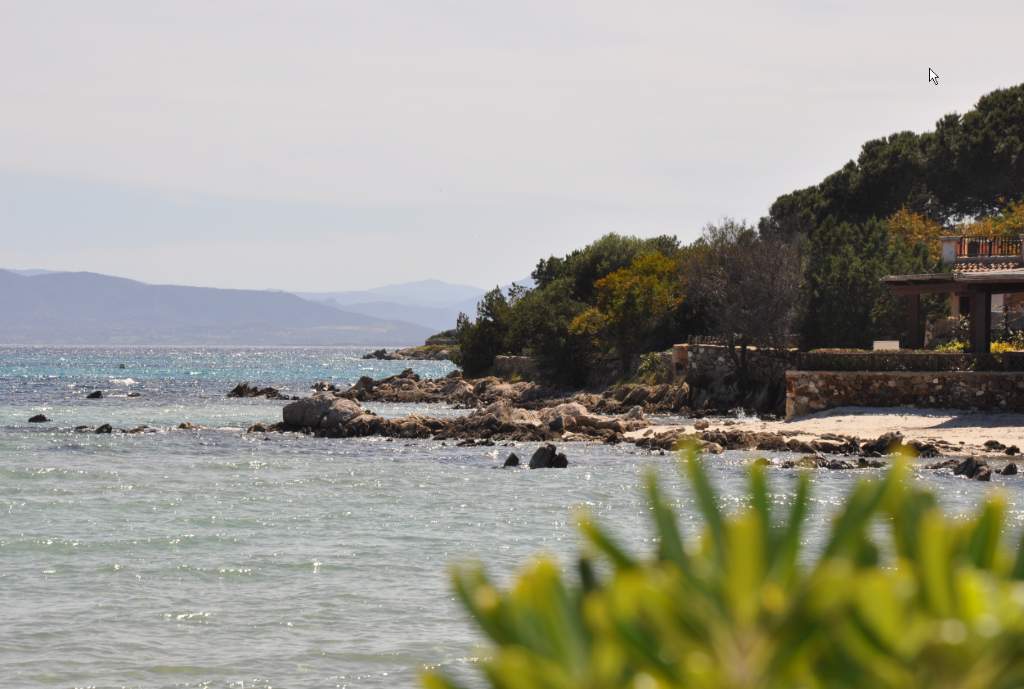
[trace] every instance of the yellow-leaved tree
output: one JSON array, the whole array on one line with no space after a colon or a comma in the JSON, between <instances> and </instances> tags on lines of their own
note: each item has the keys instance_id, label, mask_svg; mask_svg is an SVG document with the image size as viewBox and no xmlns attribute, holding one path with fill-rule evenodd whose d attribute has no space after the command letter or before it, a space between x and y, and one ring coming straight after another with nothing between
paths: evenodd
<instances>
[{"instance_id":1,"label":"yellow-leaved tree","mask_svg":"<svg viewBox=\"0 0 1024 689\"><path fill-rule=\"evenodd\" d=\"M629 266L614 271L595 282L596 303L576 317L570 325L570 333L594 337L596 345L613 349L619 358L621 374L628 374L643 346L646 334L651 332L653 324L663 320L683 301L683 291L678 261L661 253L654 252L638 256Z\"/></svg>"},{"instance_id":2,"label":"yellow-leaved tree","mask_svg":"<svg viewBox=\"0 0 1024 689\"><path fill-rule=\"evenodd\" d=\"M921 214L910 211L904 207L886 219L886 225L890 235L890 240L900 240L911 246L922 243L928 250L931 260L938 260L941 255L941 236L948 233L941 224Z\"/></svg>"},{"instance_id":3,"label":"yellow-leaved tree","mask_svg":"<svg viewBox=\"0 0 1024 689\"><path fill-rule=\"evenodd\" d=\"M974 220L961 226L960 231L964 235L1002 237L1014 237L1024 234L1024 201L1010 202L998 213Z\"/></svg>"}]
</instances>

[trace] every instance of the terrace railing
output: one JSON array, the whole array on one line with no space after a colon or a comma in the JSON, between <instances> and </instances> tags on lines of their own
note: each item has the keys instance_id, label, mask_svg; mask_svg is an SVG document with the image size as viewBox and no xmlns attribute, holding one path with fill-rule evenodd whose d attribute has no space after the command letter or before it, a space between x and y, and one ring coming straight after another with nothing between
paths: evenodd
<instances>
[{"instance_id":1,"label":"terrace railing","mask_svg":"<svg viewBox=\"0 0 1024 689\"><path fill-rule=\"evenodd\" d=\"M956 258L1012 257L1021 257L1022 247L1022 241L1020 237L1013 238L997 237L982 237L962 236L958 241Z\"/></svg>"}]
</instances>

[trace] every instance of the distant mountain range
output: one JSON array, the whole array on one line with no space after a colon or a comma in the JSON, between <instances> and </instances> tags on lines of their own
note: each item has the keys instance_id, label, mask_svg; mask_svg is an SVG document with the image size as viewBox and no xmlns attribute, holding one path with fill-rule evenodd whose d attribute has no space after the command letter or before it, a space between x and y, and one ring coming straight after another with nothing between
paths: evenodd
<instances>
[{"instance_id":1,"label":"distant mountain range","mask_svg":"<svg viewBox=\"0 0 1024 689\"><path fill-rule=\"evenodd\" d=\"M475 317L477 304L486 290L476 287L429 280L390 285L365 290L316 293L291 293L275 290L238 290L150 284L96 273L0 269L0 343L24 344L370 345L391 346L420 344L430 335L454 327L460 311ZM527 278L517 283L529 287L533 282Z\"/></svg>"},{"instance_id":2,"label":"distant mountain range","mask_svg":"<svg viewBox=\"0 0 1024 689\"><path fill-rule=\"evenodd\" d=\"M275 345L372 345L391 346L419 344L437 328L390 317L384 308L375 315L314 302L285 292L221 289L147 284L127 279L83 272L14 271L0 270L0 342L11 344L90 344Z\"/></svg>"},{"instance_id":3,"label":"distant mountain range","mask_svg":"<svg viewBox=\"0 0 1024 689\"><path fill-rule=\"evenodd\" d=\"M299 297L349 312L382 318L410 322L427 327L436 332L453 328L460 311L475 318L476 306L487 290L475 287L448 283L438 280L427 280L386 286L360 291L313 293L296 293ZM526 279L516 282L521 285L532 286L532 280Z\"/></svg>"}]
</instances>

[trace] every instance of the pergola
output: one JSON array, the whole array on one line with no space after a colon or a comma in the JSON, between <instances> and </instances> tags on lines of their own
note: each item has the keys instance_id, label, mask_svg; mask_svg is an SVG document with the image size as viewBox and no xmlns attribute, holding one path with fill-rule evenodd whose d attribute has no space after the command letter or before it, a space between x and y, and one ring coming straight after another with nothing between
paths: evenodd
<instances>
[{"instance_id":1,"label":"pergola","mask_svg":"<svg viewBox=\"0 0 1024 689\"><path fill-rule=\"evenodd\" d=\"M1009 268L1011 269L974 270L959 272L889 276L882 279L893 294L906 297L908 301L908 317L911 335L908 345L911 349L924 347L924 323L921 316L920 298L922 294L943 293L969 298L970 351L974 353L989 353L991 343L991 313L992 295L1024 292L1024 268Z\"/></svg>"}]
</instances>

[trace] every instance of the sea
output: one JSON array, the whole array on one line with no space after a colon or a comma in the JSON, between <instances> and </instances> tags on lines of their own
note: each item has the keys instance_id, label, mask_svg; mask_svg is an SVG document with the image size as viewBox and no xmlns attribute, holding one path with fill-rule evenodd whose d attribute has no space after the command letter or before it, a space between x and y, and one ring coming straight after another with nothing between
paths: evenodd
<instances>
[{"instance_id":1,"label":"sea","mask_svg":"<svg viewBox=\"0 0 1024 689\"><path fill-rule=\"evenodd\" d=\"M416 687L424 667L437 667L481 687L475 664L488 649L453 597L448 578L452 566L480 561L498 581L507 582L538 553L556 557L569 572L580 543L575 526L576 509L587 509L639 554L653 548L648 511L639 484L648 470L661 474L689 533L700 526L692 498L680 477L676 457L623 444L574 443L561 446L571 464L564 470L499 469L510 451L527 459L536 445L458 447L433 440L321 439L295 434L245 433L250 424L280 421L283 401L226 398L233 385L245 381L304 396L316 380L348 384L365 375L380 378L410 367L422 376L443 376L454 368L449 362L368 361L360 358L369 348L104 348L0 347L0 688L105 687L229 688ZM921 471L951 513L966 514L993 488L1005 491L1014 526L1024 521L1020 479L996 477L992 486ZM807 536L812 551L824 534L830 513L858 479L880 475L878 470L836 471L813 471L814 507ZM706 463L727 509L742 506L750 453L728 452ZM441 405L368 404L384 415L467 413ZM779 468L770 472L773 498L782 507L789 502L797 473ZM103 424L121 430L149 426L147 432L99 434L74 430ZM42 412L53 421L30 425L28 417ZM103 391L103 399L85 399L94 389ZM197 429L177 430L186 421Z\"/></svg>"}]
</instances>

